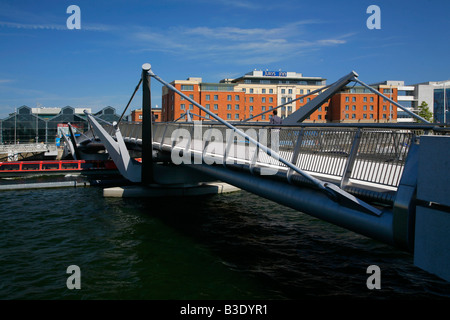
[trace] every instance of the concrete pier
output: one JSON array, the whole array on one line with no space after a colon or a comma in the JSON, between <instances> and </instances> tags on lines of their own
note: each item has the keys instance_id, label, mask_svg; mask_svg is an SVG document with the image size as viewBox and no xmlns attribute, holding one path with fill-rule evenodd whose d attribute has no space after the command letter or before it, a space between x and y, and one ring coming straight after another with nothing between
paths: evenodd
<instances>
[{"instance_id":1,"label":"concrete pier","mask_svg":"<svg viewBox=\"0 0 450 320\"><path fill-rule=\"evenodd\" d=\"M240 189L229 184L220 182L208 182L210 183L171 185L163 185L155 184L147 186L131 186L119 187L105 188L103 192L104 197L134 198L147 197L181 196L194 196L225 193L239 191Z\"/></svg>"}]
</instances>

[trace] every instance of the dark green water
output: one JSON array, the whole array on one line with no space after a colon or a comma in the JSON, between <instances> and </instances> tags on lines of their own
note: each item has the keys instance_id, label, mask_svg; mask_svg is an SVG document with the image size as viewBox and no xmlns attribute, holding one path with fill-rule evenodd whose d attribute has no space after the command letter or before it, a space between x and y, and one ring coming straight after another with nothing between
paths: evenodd
<instances>
[{"instance_id":1,"label":"dark green water","mask_svg":"<svg viewBox=\"0 0 450 320\"><path fill-rule=\"evenodd\" d=\"M6 191L0 193L0 299L254 299L366 298L387 299L449 299L450 284L413 266L412 256L380 243L281 206L243 191L229 194L188 198L124 199L104 198L100 187L44 190ZM377 264L381 269L381 290L369 290L366 285L368 265ZM78 265L81 271L81 290L68 290L66 268L71 265Z\"/></svg>"}]
</instances>

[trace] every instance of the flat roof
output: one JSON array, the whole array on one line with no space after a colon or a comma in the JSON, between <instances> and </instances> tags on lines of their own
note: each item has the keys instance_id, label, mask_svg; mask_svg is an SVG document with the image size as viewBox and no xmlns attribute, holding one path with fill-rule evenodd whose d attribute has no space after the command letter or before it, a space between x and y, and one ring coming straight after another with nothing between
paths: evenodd
<instances>
[{"instance_id":1,"label":"flat roof","mask_svg":"<svg viewBox=\"0 0 450 320\"><path fill-rule=\"evenodd\" d=\"M293 72L289 71L285 71L277 70L279 71L259 70L255 70L245 74L241 77L234 79L233 83L234 82L240 79L256 79L254 78L263 79L276 79L299 80L327 80L322 77L306 77L301 73Z\"/></svg>"}]
</instances>

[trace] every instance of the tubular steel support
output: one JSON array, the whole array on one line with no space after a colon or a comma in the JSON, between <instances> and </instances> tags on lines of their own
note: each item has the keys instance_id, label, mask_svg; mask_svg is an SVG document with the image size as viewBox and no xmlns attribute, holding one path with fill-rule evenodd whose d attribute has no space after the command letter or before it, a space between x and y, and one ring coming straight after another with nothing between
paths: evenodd
<instances>
[{"instance_id":1,"label":"tubular steel support","mask_svg":"<svg viewBox=\"0 0 450 320\"><path fill-rule=\"evenodd\" d=\"M142 78L141 78L133 93L122 114L117 122L118 124L119 125L127 110L130 104L139 88L142 82Z\"/></svg>"},{"instance_id":2,"label":"tubular steel support","mask_svg":"<svg viewBox=\"0 0 450 320\"><path fill-rule=\"evenodd\" d=\"M306 104L301 108L297 110L283 120L283 124L293 125L297 124L303 121L337 92L359 75L353 71L340 79L331 85L330 85L328 89ZM323 90L323 88L320 89Z\"/></svg>"},{"instance_id":3,"label":"tubular steel support","mask_svg":"<svg viewBox=\"0 0 450 320\"><path fill-rule=\"evenodd\" d=\"M143 184L149 184L153 182L153 152L152 145L153 141L152 136L152 125L151 102L151 95L149 70L151 69L151 65L147 63L142 66L142 108L143 112L142 133L142 175L141 180Z\"/></svg>"},{"instance_id":4,"label":"tubular steel support","mask_svg":"<svg viewBox=\"0 0 450 320\"><path fill-rule=\"evenodd\" d=\"M68 124L70 136L70 139L73 146L74 152L73 156L75 160L80 159L81 159L78 148L77 143L75 136L75 134L72 126L69 122Z\"/></svg>"},{"instance_id":5,"label":"tubular steel support","mask_svg":"<svg viewBox=\"0 0 450 320\"><path fill-rule=\"evenodd\" d=\"M104 145L112 159L116 165L120 173L127 179L133 182L141 182L141 164L135 160L131 158L128 151L121 133L119 127L120 126L114 126L116 139L115 141L110 134L99 124L91 114L86 111L83 111L86 115L91 123L93 129Z\"/></svg>"},{"instance_id":6,"label":"tubular steel support","mask_svg":"<svg viewBox=\"0 0 450 320\"><path fill-rule=\"evenodd\" d=\"M391 245L394 244L392 225L392 212L387 210L384 211L379 215L368 214L355 207L346 207L334 201L325 195L310 188L304 188L269 179L265 179L259 176L227 169L222 166L212 166L204 164L202 165L188 165L190 168L206 173L223 181L268 199L320 219L337 225Z\"/></svg>"},{"instance_id":7,"label":"tubular steel support","mask_svg":"<svg viewBox=\"0 0 450 320\"><path fill-rule=\"evenodd\" d=\"M356 156L358 151L361 138L361 129L358 129L355 134L354 138L350 152L344 171L343 176L341 180L340 187L343 188L347 185L351 175L356 160Z\"/></svg>"}]
</instances>

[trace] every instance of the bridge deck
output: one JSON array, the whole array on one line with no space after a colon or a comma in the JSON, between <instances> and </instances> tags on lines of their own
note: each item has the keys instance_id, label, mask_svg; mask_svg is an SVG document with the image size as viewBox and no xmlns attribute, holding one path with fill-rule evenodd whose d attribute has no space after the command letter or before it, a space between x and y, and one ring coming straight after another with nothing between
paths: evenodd
<instances>
[{"instance_id":1,"label":"bridge deck","mask_svg":"<svg viewBox=\"0 0 450 320\"><path fill-rule=\"evenodd\" d=\"M395 192L399 184L410 145L415 142L415 137L423 132L403 129L371 128L282 127L278 128L261 125L235 125L240 129L260 142L277 151L281 157L314 176L335 182L345 188L357 187L380 192ZM256 167L276 170L282 172L288 172L288 167L249 143L222 125L196 123L157 123L153 129L153 145L155 149L172 153L175 150L188 152L201 157L210 163L235 163L247 166L249 170ZM122 123L119 127L126 143L140 145L142 140L141 124L137 123ZM111 126L110 133L115 132Z\"/></svg>"}]
</instances>

